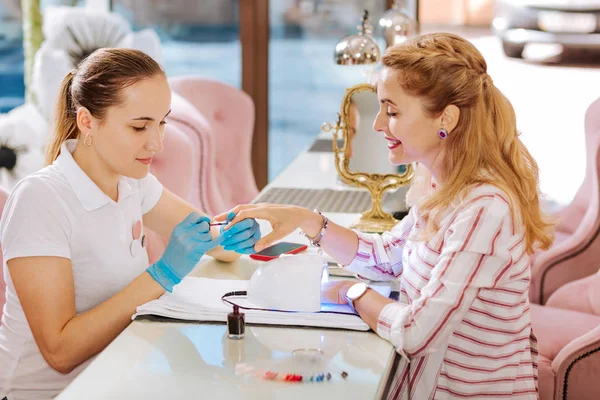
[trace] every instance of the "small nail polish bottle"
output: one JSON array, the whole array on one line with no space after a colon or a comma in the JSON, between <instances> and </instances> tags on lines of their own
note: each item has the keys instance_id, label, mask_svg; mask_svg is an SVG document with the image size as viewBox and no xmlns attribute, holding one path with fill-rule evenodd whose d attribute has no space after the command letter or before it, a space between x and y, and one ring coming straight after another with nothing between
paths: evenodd
<instances>
[{"instance_id":1,"label":"small nail polish bottle","mask_svg":"<svg viewBox=\"0 0 600 400\"><path fill-rule=\"evenodd\" d=\"M235 305L233 307L233 312L228 314L227 323L229 335L229 339L240 339L244 338L245 332L245 317L244 313L239 312L239 306Z\"/></svg>"}]
</instances>

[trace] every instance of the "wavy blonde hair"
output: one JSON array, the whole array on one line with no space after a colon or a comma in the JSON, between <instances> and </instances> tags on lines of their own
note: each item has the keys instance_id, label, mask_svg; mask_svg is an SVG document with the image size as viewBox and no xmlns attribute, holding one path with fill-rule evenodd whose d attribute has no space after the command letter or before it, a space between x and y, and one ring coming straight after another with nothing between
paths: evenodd
<instances>
[{"instance_id":1,"label":"wavy blonde hair","mask_svg":"<svg viewBox=\"0 0 600 400\"><path fill-rule=\"evenodd\" d=\"M419 200L419 214L427 223L426 233L431 234L439 228L439 217L443 210L462 200L475 185L484 184L494 185L506 193L512 209L519 212L513 214L513 220L518 216L523 225L527 251L531 254L538 248L547 249L553 241L553 223L541 212L539 200L539 173L537 164L519 138L514 109L506 97L496 88L487 72L487 64L480 52L468 41L454 34L436 33L417 37L387 50L382 59L383 65L399 72L399 84L407 93L422 98L426 113L432 117L440 115L448 105L456 105L460 110L458 124L446 140L444 167L440 179L443 183L437 190Z\"/></svg>"}]
</instances>

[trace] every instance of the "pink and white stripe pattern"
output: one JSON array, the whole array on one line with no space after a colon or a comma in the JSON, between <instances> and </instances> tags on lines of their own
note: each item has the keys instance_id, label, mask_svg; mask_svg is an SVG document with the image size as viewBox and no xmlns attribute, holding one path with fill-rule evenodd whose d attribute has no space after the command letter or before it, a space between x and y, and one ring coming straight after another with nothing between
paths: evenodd
<instances>
[{"instance_id":1,"label":"pink and white stripe pattern","mask_svg":"<svg viewBox=\"0 0 600 400\"><path fill-rule=\"evenodd\" d=\"M537 399L537 342L531 328L528 295L530 279L530 263L525 246L522 225L514 226L510 207L505 194L493 185L483 185L474 189L460 205L443 215L439 231L427 241L415 240L415 235L425 228L423 221L419 221L417 206L391 232L380 235L359 234L359 247L355 260L345 268L373 280L399 280L400 300L383 308L378 320L377 333L392 343L403 356L389 393L389 399Z\"/></svg>"}]
</instances>

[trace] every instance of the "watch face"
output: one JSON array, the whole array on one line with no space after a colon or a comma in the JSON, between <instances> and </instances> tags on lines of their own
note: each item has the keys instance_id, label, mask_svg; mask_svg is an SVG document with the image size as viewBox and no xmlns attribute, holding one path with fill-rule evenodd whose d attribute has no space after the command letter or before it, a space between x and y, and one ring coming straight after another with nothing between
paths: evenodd
<instances>
[{"instance_id":1,"label":"watch face","mask_svg":"<svg viewBox=\"0 0 600 400\"><path fill-rule=\"evenodd\" d=\"M349 288L347 293L347 297L353 300L358 298L359 297L366 291L367 287L368 286L364 283L359 283L355 284Z\"/></svg>"}]
</instances>

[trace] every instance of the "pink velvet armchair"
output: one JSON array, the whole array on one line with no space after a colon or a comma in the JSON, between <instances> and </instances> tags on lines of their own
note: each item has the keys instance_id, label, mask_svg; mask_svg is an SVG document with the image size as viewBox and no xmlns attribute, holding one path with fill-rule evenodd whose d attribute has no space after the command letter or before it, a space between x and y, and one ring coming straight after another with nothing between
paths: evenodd
<instances>
[{"instance_id":1,"label":"pink velvet armchair","mask_svg":"<svg viewBox=\"0 0 600 400\"><path fill-rule=\"evenodd\" d=\"M600 98L590 105L586 113L585 124L587 159L586 176L572 203L561 212L557 228L558 232L555 244L549 250L536 254L532 266L531 302L536 303L531 305L532 325L539 342L539 384L541 400L575 399L580 400L600 399L600 302L600 209Z\"/></svg>"},{"instance_id":2,"label":"pink velvet armchair","mask_svg":"<svg viewBox=\"0 0 600 400\"><path fill-rule=\"evenodd\" d=\"M226 84L207 79L187 77L169 79L173 93L172 100L172 110L167 120L163 151L155 156L151 171L165 187L210 215L218 214L237 205L251 202L258 195L251 164L251 149L254 121L254 105L250 97L240 90ZM148 254L151 263L157 260L165 249L168 238L161 238L153 232L145 232L148 236Z\"/></svg>"},{"instance_id":3,"label":"pink velvet armchair","mask_svg":"<svg viewBox=\"0 0 600 400\"><path fill-rule=\"evenodd\" d=\"M193 133L203 141L201 145L203 150L200 193L205 198L204 209L211 214L220 213L236 205L252 201L258 194L251 163L251 152L254 127L254 104L249 95L234 87L214 80L190 77L177 77L169 80L172 90L188 102L203 117L204 122L195 127L185 123L188 114L182 112L172 113L170 118L189 128L186 132L191 138ZM177 107L178 101L173 103L173 108Z\"/></svg>"},{"instance_id":4,"label":"pink velvet armchair","mask_svg":"<svg viewBox=\"0 0 600 400\"><path fill-rule=\"evenodd\" d=\"M586 154L587 164L585 178L574 199L567 207L560 212L559 217L555 242L549 250L538 253L534 258L532 265L532 279L530 293L530 300L535 303L544 304L557 289L569 282L595 274L600 268L600 145L600 97L588 107L585 117L585 126Z\"/></svg>"},{"instance_id":5,"label":"pink velvet armchair","mask_svg":"<svg viewBox=\"0 0 600 400\"><path fill-rule=\"evenodd\" d=\"M563 292L564 297L556 297L558 291L552 296L547 305L531 304L532 326L539 343L539 380L540 400L595 400L600 399L600 346L600 315L588 314L585 310L577 310L568 298L581 296L593 296L593 289L583 293L578 292L582 287L573 286ZM596 288L600 282L596 279ZM596 295L597 302L600 295Z\"/></svg>"}]
</instances>

